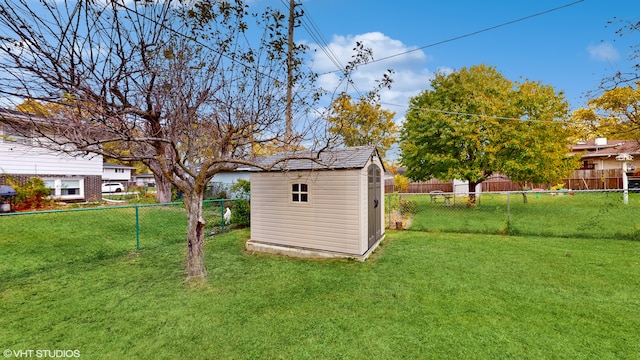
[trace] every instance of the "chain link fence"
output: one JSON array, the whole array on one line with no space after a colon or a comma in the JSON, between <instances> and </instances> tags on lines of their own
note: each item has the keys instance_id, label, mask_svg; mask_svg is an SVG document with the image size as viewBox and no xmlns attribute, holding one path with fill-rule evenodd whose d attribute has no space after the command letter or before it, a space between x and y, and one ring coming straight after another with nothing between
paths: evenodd
<instances>
[{"instance_id":1,"label":"chain link fence","mask_svg":"<svg viewBox=\"0 0 640 360\"><path fill-rule=\"evenodd\" d=\"M96 257L125 252L129 252L166 245L170 243L185 242L187 231L187 217L183 202L174 202L161 204L143 204L119 206L104 206L92 208L79 208L63 210L6 213L0 214L0 243L5 246L25 241L36 243L41 247L59 246L63 248L73 246L77 248L79 243L87 247L82 250L68 248L68 253L74 253L79 251L94 252ZM248 226L249 216L248 200L239 199L229 200L207 200L203 202L203 217L206 221L205 236L209 237L235 226ZM232 216L226 222L224 215L228 207Z\"/></svg>"},{"instance_id":2,"label":"chain link fence","mask_svg":"<svg viewBox=\"0 0 640 360\"><path fill-rule=\"evenodd\" d=\"M425 194L390 194L386 196L385 215L387 228L434 232L479 233L488 234L640 240L640 193L620 190L596 191L537 191L487 192L476 194L474 204L469 195L438 191ZM50 259L44 258L38 260L39 254L48 254L41 248L56 248L66 262L85 261L115 257L140 250L156 248L186 241L187 220L183 202L176 203L116 206L33 212L0 214L0 243L3 249L0 259L0 271L4 262L11 262L11 254L30 252L38 263L45 267ZM203 203L203 216L206 222L205 235L207 239L234 226L248 226L249 212L248 200L208 200ZM224 214L228 207L232 214L230 223L225 223Z\"/></svg>"},{"instance_id":3,"label":"chain link fence","mask_svg":"<svg viewBox=\"0 0 640 360\"><path fill-rule=\"evenodd\" d=\"M421 231L540 236L640 240L640 193L621 190L577 191L561 190L559 191L520 191L481 193L475 194L475 203L469 195L437 191L424 194L387 194L385 206L387 228Z\"/></svg>"}]
</instances>

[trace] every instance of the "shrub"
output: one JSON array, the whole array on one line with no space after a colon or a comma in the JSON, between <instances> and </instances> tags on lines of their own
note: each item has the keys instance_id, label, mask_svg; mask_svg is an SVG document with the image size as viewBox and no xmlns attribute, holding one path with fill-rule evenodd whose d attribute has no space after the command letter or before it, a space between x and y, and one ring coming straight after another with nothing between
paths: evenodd
<instances>
[{"instance_id":1,"label":"shrub","mask_svg":"<svg viewBox=\"0 0 640 360\"><path fill-rule=\"evenodd\" d=\"M398 174L394 176L394 184L398 192L405 192L408 190L409 186L409 179L402 175Z\"/></svg>"},{"instance_id":2,"label":"shrub","mask_svg":"<svg viewBox=\"0 0 640 360\"><path fill-rule=\"evenodd\" d=\"M231 186L231 190L235 195L236 197L246 199L250 198L250 181L242 179L238 179L236 183L235 183Z\"/></svg>"},{"instance_id":3,"label":"shrub","mask_svg":"<svg viewBox=\"0 0 640 360\"><path fill-rule=\"evenodd\" d=\"M244 199L239 199L234 202L233 209L231 213L231 223L241 227L246 227L250 225L250 204L248 200Z\"/></svg>"},{"instance_id":4,"label":"shrub","mask_svg":"<svg viewBox=\"0 0 640 360\"><path fill-rule=\"evenodd\" d=\"M20 185L17 180L7 176L6 179L8 184L14 188L16 192L16 196L14 200L16 210L33 210L45 207L45 206L50 204L51 200L47 199L50 193L50 189L47 188L43 180L37 177L33 177L27 180L24 185Z\"/></svg>"}]
</instances>

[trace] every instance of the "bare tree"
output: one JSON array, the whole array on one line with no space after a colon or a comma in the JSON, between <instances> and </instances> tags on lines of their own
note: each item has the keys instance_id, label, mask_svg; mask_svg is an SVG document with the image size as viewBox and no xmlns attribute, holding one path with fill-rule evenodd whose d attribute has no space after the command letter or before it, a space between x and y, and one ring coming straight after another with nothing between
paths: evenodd
<instances>
[{"instance_id":1,"label":"bare tree","mask_svg":"<svg viewBox=\"0 0 640 360\"><path fill-rule=\"evenodd\" d=\"M627 19L614 17L612 20L608 21L607 27L615 27L615 33L623 44L627 41L629 41L627 50L629 54L627 59L628 63L613 74L602 79L599 91L605 91L620 87L635 84L640 78L640 44L634 43L632 39L640 32L640 22L636 19ZM592 97L597 97L597 95L592 95Z\"/></svg>"},{"instance_id":2,"label":"bare tree","mask_svg":"<svg viewBox=\"0 0 640 360\"><path fill-rule=\"evenodd\" d=\"M254 162L253 148L261 143L271 144L285 139L287 37L286 16L271 8L253 15L242 1L140 1L108 0L66 1L0 0L0 93L6 102L12 99L17 103L30 99L47 104L58 104L62 110L42 121L34 119L32 126L49 140L41 146L55 146L59 150L94 153L126 161L140 160L151 169L159 186L173 185L183 192L188 220L187 251L187 279L205 278L202 202L206 185L216 173L235 169L241 165L268 166ZM308 130L320 128L308 121L296 127L296 144L286 144L288 148L295 148L303 141L308 144L312 135ZM298 96L294 109L298 114L307 104ZM301 46L294 53L300 56ZM303 74L296 80L301 84Z\"/></svg>"}]
</instances>

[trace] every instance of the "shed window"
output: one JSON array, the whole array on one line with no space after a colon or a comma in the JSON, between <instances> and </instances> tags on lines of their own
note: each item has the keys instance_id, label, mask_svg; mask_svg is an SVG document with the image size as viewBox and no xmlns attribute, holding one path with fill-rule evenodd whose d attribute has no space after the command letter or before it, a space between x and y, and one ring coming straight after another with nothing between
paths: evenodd
<instances>
[{"instance_id":1,"label":"shed window","mask_svg":"<svg viewBox=\"0 0 640 360\"><path fill-rule=\"evenodd\" d=\"M295 202L308 202L308 185L304 183L295 183L297 184L292 184L292 201Z\"/></svg>"}]
</instances>

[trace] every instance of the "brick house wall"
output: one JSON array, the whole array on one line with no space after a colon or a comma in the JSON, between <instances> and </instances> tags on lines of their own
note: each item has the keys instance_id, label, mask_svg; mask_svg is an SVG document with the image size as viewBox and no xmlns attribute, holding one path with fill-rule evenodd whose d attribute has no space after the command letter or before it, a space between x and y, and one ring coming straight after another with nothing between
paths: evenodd
<instances>
[{"instance_id":1,"label":"brick house wall","mask_svg":"<svg viewBox=\"0 0 640 360\"><path fill-rule=\"evenodd\" d=\"M82 178L84 187L83 186L84 194L83 199L73 199L69 200L63 199L64 201L71 202L80 202L84 201L91 202L96 202L101 200L102 196L101 190L102 178L98 175L88 175L84 176L77 176L73 178ZM68 177L58 175L38 174L39 175L31 174L6 174L17 181L22 187L30 178L37 177L43 179L68 179ZM0 174L0 185L7 185L7 181L4 174Z\"/></svg>"}]
</instances>

